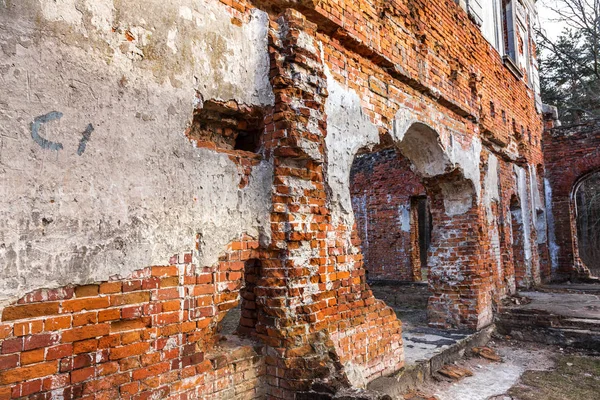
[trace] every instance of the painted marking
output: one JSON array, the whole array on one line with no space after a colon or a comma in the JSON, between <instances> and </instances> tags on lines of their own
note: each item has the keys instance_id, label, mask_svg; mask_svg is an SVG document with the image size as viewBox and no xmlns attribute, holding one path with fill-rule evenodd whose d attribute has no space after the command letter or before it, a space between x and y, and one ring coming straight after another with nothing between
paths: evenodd
<instances>
[{"instance_id":1,"label":"painted marking","mask_svg":"<svg viewBox=\"0 0 600 400\"><path fill-rule=\"evenodd\" d=\"M31 135L34 141L38 144L44 149L46 149L58 151L63 149L62 143L54 142L48 140L39 135L39 130L42 124L50 122L55 120L59 120L64 114L60 112L54 111L49 113L35 118L33 123L31 123Z\"/></svg>"},{"instance_id":2,"label":"painted marking","mask_svg":"<svg viewBox=\"0 0 600 400\"><path fill-rule=\"evenodd\" d=\"M90 123L86 128L81 139L79 143L79 146L77 152L77 153L80 157L84 152L85 151L87 142L90 140L91 134L94 130L94 126Z\"/></svg>"}]
</instances>

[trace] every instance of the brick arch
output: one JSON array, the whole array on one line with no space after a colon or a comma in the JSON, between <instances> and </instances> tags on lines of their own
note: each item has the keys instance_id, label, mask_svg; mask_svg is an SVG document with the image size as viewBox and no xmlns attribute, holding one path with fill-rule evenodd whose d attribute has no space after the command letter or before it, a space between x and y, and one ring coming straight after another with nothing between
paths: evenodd
<instances>
[{"instance_id":1,"label":"brick arch","mask_svg":"<svg viewBox=\"0 0 600 400\"><path fill-rule=\"evenodd\" d=\"M600 169L600 127L597 122L593 121L581 126L573 126L559 127L545 131L543 144L546 173L545 177L549 185L551 212L551 219L548 226L551 245L552 278L557 281L572 278L590 278L590 272L580 261L578 253L574 201L574 195L577 185L586 177Z\"/></svg>"},{"instance_id":2,"label":"brick arch","mask_svg":"<svg viewBox=\"0 0 600 400\"><path fill-rule=\"evenodd\" d=\"M431 325L448 328L462 326L478 328L488 325L491 321L491 302L489 297L481 261L485 259L484 249L481 245L483 233L481 211L477 204L475 187L478 183L468 176L468 166L455 161L449 149L443 144L439 132L429 125L412 119L409 123L395 124L395 143L400 152L413 163L416 173L421 176L427 193L431 200L431 212L433 229L429 254L429 287L431 294L428 304L429 321ZM469 285L470 291L460 290L465 285Z\"/></svg>"},{"instance_id":3,"label":"brick arch","mask_svg":"<svg viewBox=\"0 0 600 400\"><path fill-rule=\"evenodd\" d=\"M577 224L578 224L577 217L577 201L576 196L577 192L583 183L588 179L597 174L600 174L600 165L597 166L597 167L583 173L574 183L571 191L569 204L570 218L571 235L573 251L573 263L576 270L585 278L592 277L592 273L585 263L581 258L579 250L579 242ZM598 165L600 162L598 159Z\"/></svg>"},{"instance_id":4,"label":"brick arch","mask_svg":"<svg viewBox=\"0 0 600 400\"><path fill-rule=\"evenodd\" d=\"M433 230L429 255L429 287L431 294L428 307L430 324L444 328L459 327L482 328L491 322L491 305L483 263L485 259L485 250L481 243L484 235L482 227L483 218L476 197L475 182L467 176L467 168L459 162L454 162L452 153L442 142L439 133L427 124L411 119L408 123L401 121L395 124L392 137L385 137L380 148L392 147L412 165L412 173L430 199ZM359 150L357 154L365 153L365 149ZM462 290L467 284L470 290ZM478 175L480 166L476 165Z\"/></svg>"}]
</instances>

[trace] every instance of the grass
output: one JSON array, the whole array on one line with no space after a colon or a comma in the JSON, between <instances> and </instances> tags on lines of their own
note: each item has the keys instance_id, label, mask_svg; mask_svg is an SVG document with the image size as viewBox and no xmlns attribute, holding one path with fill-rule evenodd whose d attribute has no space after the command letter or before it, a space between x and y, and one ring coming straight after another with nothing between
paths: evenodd
<instances>
[{"instance_id":1,"label":"grass","mask_svg":"<svg viewBox=\"0 0 600 400\"><path fill-rule=\"evenodd\" d=\"M523 400L600 400L600 358L596 357L576 356L556 356L556 369L548 371L526 371L517 385L513 386L508 392L514 399Z\"/></svg>"}]
</instances>

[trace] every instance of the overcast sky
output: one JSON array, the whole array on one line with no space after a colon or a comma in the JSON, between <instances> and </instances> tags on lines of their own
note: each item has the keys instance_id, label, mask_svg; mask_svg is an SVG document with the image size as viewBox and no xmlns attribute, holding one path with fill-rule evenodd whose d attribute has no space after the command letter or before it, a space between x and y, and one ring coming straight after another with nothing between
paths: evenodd
<instances>
[{"instance_id":1,"label":"overcast sky","mask_svg":"<svg viewBox=\"0 0 600 400\"><path fill-rule=\"evenodd\" d=\"M538 11L540 20L541 28L545 31L547 36L551 39L556 39L559 34L560 34L564 27L564 23L555 20L559 17L546 6L549 4L556 5L559 0L538 0L536 4Z\"/></svg>"}]
</instances>

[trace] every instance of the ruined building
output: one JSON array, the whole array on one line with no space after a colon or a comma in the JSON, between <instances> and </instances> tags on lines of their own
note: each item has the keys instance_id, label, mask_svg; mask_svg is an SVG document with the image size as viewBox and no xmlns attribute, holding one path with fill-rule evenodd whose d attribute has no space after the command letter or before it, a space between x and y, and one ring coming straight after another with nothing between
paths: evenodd
<instances>
[{"instance_id":1,"label":"ruined building","mask_svg":"<svg viewBox=\"0 0 600 400\"><path fill-rule=\"evenodd\" d=\"M367 280L428 281L428 320L432 327L477 330L492 324L495 306L503 297L552 277L543 173L541 106L531 26L536 19L533 0L127 0L1 0L0 5L0 169L2 180L0 244L0 398L95 398L306 399L327 398L340 387L362 387L403 367L402 323L383 301L375 299ZM232 330L223 324L238 307Z\"/></svg>"}]
</instances>

